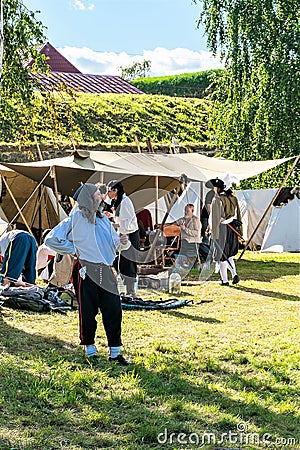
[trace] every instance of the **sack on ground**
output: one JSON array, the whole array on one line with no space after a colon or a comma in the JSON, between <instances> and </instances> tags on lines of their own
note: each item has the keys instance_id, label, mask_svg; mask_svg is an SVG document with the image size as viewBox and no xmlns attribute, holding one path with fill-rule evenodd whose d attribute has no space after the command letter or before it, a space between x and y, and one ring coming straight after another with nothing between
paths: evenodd
<instances>
[{"instance_id":1,"label":"sack on ground","mask_svg":"<svg viewBox=\"0 0 300 450\"><path fill-rule=\"evenodd\" d=\"M55 311L62 312L73 309L75 300L75 295L72 291L61 288L46 287L42 287L34 285L29 287L10 287L3 289L0 295L0 299L2 306L17 309L39 312Z\"/></svg>"}]
</instances>

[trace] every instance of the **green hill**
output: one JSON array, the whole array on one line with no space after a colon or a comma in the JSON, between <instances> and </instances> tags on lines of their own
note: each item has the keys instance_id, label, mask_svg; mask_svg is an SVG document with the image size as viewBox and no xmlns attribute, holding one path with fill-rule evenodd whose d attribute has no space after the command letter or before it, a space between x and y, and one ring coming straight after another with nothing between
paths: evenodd
<instances>
[{"instance_id":1,"label":"green hill","mask_svg":"<svg viewBox=\"0 0 300 450\"><path fill-rule=\"evenodd\" d=\"M86 94L70 95L63 93L44 95L37 93L33 105L29 109L17 104L11 106L11 115L4 117L0 117L0 140L4 142L18 142L22 147L34 142L34 135L40 143L61 145L73 142L77 145L86 144L110 144L115 143L124 144L133 142L136 135L142 143L149 137L153 143L170 143L173 135L179 143L188 142L200 144L207 144L207 114L209 103L205 100L194 98L177 98L160 95L117 95L113 94L101 95L90 95Z\"/></svg>"},{"instance_id":2,"label":"green hill","mask_svg":"<svg viewBox=\"0 0 300 450\"><path fill-rule=\"evenodd\" d=\"M132 84L148 94L159 94L180 97L190 97L205 98L213 91L216 78L222 73L222 69L217 69L215 70L210 70L192 73L183 74L170 76L142 78L131 81Z\"/></svg>"}]
</instances>

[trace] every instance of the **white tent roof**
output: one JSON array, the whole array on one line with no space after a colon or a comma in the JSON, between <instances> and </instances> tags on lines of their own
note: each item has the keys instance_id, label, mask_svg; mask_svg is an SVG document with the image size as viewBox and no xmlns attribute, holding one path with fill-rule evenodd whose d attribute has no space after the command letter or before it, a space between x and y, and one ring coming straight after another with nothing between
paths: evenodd
<instances>
[{"instance_id":1,"label":"white tent roof","mask_svg":"<svg viewBox=\"0 0 300 450\"><path fill-rule=\"evenodd\" d=\"M293 158L285 158L276 160L240 162L208 157L194 153L188 154L159 154L149 153L145 154L135 153L94 151L88 152L79 150L72 156L22 164L4 163L4 165L36 181L44 180L44 184L54 189L54 180L56 180L59 192L72 196L82 182L107 182L113 179L121 180L124 185L127 195L135 194L134 202L137 209L143 207L155 199L155 177L158 177L159 191L159 197L179 185L178 180L181 174L185 174L190 181L206 181L217 176L221 178L225 173L230 173L240 180L254 176L285 162Z\"/></svg>"}]
</instances>

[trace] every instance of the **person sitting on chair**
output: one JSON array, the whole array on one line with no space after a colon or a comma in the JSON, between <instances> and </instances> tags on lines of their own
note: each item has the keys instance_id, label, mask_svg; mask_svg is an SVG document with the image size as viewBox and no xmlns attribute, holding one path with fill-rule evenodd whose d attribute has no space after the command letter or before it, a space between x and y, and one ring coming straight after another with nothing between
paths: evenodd
<instances>
[{"instance_id":1,"label":"person sitting on chair","mask_svg":"<svg viewBox=\"0 0 300 450\"><path fill-rule=\"evenodd\" d=\"M185 216L179 219L174 223L180 226L181 230L181 243L180 254L185 255L188 259L188 264L193 265L198 258L199 260L198 246L201 241L201 223L199 218L194 215L194 204L186 204L184 211Z\"/></svg>"}]
</instances>

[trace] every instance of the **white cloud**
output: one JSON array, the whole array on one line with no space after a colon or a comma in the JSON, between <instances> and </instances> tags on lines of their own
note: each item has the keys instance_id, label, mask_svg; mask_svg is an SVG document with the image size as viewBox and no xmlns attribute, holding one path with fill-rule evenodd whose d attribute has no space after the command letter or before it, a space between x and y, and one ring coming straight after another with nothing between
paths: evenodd
<instances>
[{"instance_id":1,"label":"white cloud","mask_svg":"<svg viewBox=\"0 0 300 450\"><path fill-rule=\"evenodd\" d=\"M81 10L85 10L85 5L79 0L74 0L73 5L74 9Z\"/></svg>"},{"instance_id":2,"label":"white cloud","mask_svg":"<svg viewBox=\"0 0 300 450\"><path fill-rule=\"evenodd\" d=\"M91 3L90 3L86 5L80 0L74 0L72 4L72 5L74 8L74 9L83 11L84 10L93 10L95 8L95 4Z\"/></svg>"},{"instance_id":3,"label":"white cloud","mask_svg":"<svg viewBox=\"0 0 300 450\"><path fill-rule=\"evenodd\" d=\"M151 60L151 71L149 76L159 76L189 73L223 67L219 56L215 57L209 51L194 51L184 48L168 49L159 47L153 50L144 50L142 55L130 55L125 52L118 53L110 52L97 52L89 48L85 47L80 48L76 47L65 47L58 50L83 73L96 74L119 75L121 72L120 67L129 66L136 62L140 62L147 60Z\"/></svg>"}]
</instances>

